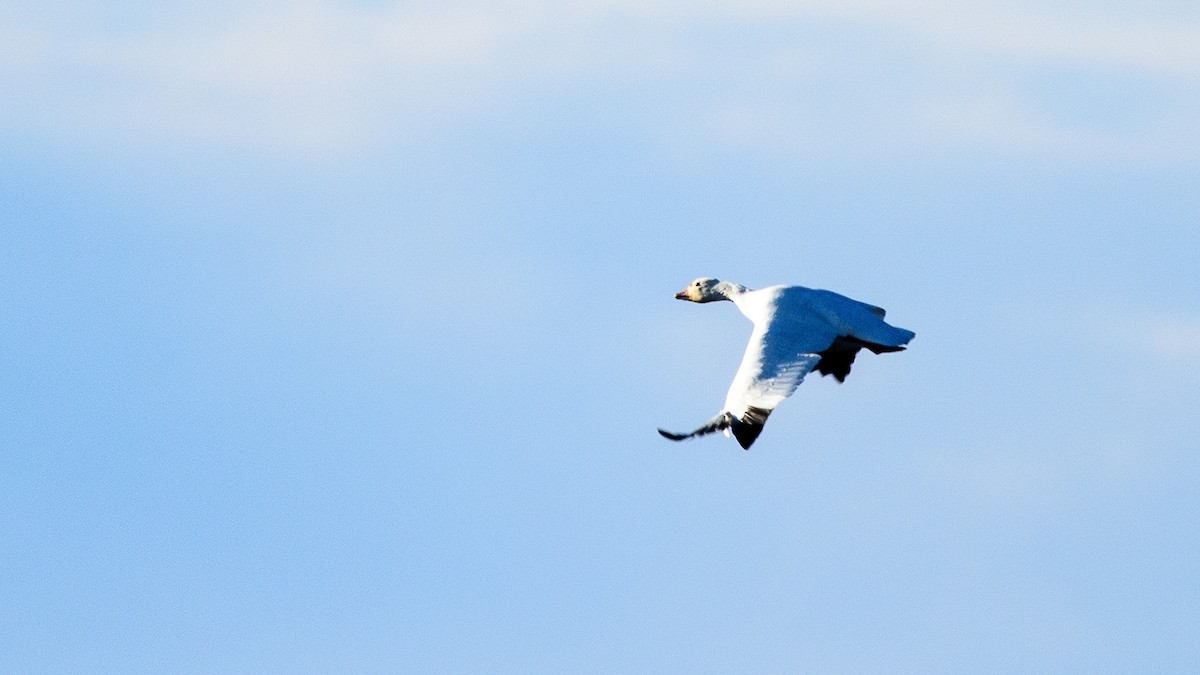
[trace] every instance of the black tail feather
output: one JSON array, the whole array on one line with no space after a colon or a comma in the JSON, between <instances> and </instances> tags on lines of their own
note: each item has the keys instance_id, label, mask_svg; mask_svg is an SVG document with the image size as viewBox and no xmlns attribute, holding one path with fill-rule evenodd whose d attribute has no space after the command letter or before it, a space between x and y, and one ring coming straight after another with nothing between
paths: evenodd
<instances>
[{"instance_id":1,"label":"black tail feather","mask_svg":"<svg viewBox=\"0 0 1200 675\"><path fill-rule=\"evenodd\" d=\"M747 413L740 419L731 417L731 430L735 438L744 450L748 450L763 430L767 418L770 414L771 410L754 407L749 407Z\"/></svg>"},{"instance_id":2,"label":"black tail feather","mask_svg":"<svg viewBox=\"0 0 1200 675\"><path fill-rule=\"evenodd\" d=\"M894 346L868 342L847 336L838 336L826 350L818 353L821 358L815 369L822 375L833 375L839 382L843 382L850 372L852 365L859 350L866 348L876 354L902 351L907 348L900 346Z\"/></svg>"}]
</instances>

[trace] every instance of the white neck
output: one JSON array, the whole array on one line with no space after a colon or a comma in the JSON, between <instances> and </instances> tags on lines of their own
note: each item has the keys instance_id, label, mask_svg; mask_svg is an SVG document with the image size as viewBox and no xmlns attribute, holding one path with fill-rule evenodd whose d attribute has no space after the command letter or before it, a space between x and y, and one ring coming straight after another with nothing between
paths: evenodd
<instances>
[{"instance_id":1,"label":"white neck","mask_svg":"<svg viewBox=\"0 0 1200 675\"><path fill-rule=\"evenodd\" d=\"M734 282L726 281L722 281L712 288L714 293L721 296L727 300L732 300L736 297L748 292L750 289Z\"/></svg>"}]
</instances>

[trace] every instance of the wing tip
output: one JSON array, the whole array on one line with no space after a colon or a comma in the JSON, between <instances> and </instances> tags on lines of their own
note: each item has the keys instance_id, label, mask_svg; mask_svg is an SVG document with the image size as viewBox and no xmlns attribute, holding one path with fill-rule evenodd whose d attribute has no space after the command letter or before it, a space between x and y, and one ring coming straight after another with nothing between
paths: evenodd
<instances>
[{"instance_id":1,"label":"wing tip","mask_svg":"<svg viewBox=\"0 0 1200 675\"><path fill-rule=\"evenodd\" d=\"M687 438L689 436L685 434L678 434L667 431L661 428L657 428L658 433L665 438L674 441L681 441Z\"/></svg>"},{"instance_id":2,"label":"wing tip","mask_svg":"<svg viewBox=\"0 0 1200 675\"><path fill-rule=\"evenodd\" d=\"M678 434L667 431L661 428L656 429L660 435L670 440L679 441L699 436L703 436L717 431L726 430L730 425L732 416L728 413L723 411L703 426L691 432L683 434Z\"/></svg>"}]
</instances>

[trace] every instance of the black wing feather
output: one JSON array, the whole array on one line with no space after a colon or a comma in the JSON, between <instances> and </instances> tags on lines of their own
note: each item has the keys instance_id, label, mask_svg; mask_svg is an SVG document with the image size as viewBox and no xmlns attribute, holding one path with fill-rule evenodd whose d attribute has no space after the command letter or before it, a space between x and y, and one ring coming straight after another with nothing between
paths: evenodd
<instances>
[{"instance_id":1,"label":"black wing feather","mask_svg":"<svg viewBox=\"0 0 1200 675\"><path fill-rule=\"evenodd\" d=\"M727 413L723 412L703 426L691 432L683 434L676 434L658 427L658 432L664 437L675 441L679 441L694 437L705 435L726 429L731 425L732 416Z\"/></svg>"}]
</instances>

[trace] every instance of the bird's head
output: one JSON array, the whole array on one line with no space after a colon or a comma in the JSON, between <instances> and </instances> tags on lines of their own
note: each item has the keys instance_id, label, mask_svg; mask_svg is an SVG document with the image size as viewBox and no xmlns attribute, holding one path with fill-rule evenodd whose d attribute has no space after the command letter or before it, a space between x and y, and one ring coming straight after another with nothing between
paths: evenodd
<instances>
[{"instance_id":1,"label":"bird's head","mask_svg":"<svg viewBox=\"0 0 1200 675\"><path fill-rule=\"evenodd\" d=\"M675 295L676 299L702 303L729 299L725 293L719 288L721 282L714 278L698 278L690 283L687 287Z\"/></svg>"}]
</instances>

